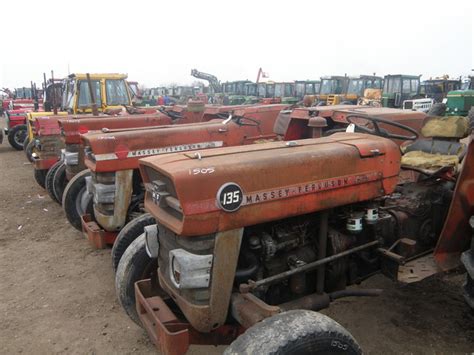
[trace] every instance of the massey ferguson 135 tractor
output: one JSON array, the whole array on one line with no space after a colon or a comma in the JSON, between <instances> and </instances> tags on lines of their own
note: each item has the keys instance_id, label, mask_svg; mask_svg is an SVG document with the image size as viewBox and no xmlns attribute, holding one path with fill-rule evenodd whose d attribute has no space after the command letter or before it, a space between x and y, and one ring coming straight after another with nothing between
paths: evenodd
<instances>
[{"instance_id":1,"label":"massey ferguson 135 tractor","mask_svg":"<svg viewBox=\"0 0 474 355\"><path fill-rule=\"evenodd\" d=\"M78 229L82 229L93 246L97 248L103 248L108 244L113 244L118 233L127 222L143 213L144 189L138 169L138 159L145 156L167 154L178 151L190 151L209 148L250 144L263 140L276 138L273 132L274 123L279 113L287 105L271 105L267 106L253 106L235 109L229 116L229 107L222 108L221 118L206 122L183 125L164 126L147 129L142 129L95 134L86 134L82 136L85 153L85 164L88 169L76 175L68 184L63 195L63 207L70 223ZM125 239L114 251L114 260L118 261L129 242Z\"/></svg>"},{"instance_id":2,"label":"massey ferguson 135 tractor","mask_svg":"<svg viewBox=\"0 0 474 355\"><path fill-rule=\"evenodd\" d=\"M190 344L231 344L225 354L317 354L336 353L361 354L361 349L348 331L331 319L314 311L328 307L334 300L349 296L376 296L381 290L346 288L378 272L400 282L412 282L459 265L461 253L468 249L472 234L469 224L474 204L472 191L474 148L472 137L468 146L458 141L470 131L465 117L427 118L422 131L423 139L410 127L375 116L355 114L345 117L351 123L346 132L339 132L326 137L206 150L145 158L140 161L140 170L146 189L145 207L156 220L125 250L116 273L116 287L120 302L132 319L143 326L159 349L166 354L184 354ZM463 255L463 261L469 272L465 296L472 301L473 291L474 260L471 251ZM148 268L152 268L151 279L135 282ZM394 140L409 141L403 145L404 155ZM406 133L390 133L389 126Z\"/></svg>"}]
</instances>

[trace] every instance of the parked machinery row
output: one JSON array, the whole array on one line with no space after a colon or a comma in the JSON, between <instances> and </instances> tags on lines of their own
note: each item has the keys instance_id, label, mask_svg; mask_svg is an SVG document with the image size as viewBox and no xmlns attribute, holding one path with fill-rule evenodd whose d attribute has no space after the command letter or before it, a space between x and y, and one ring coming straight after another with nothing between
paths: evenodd
<instances>
[{"instance_id":1,"label":"parked machinery row","mask_svg":"<svg viewBox=\"0 0 474 355\"><path fill-rule=\"evenodd\" d=\"M131 319L146 330L157 347L165 354L183 354L191 344L229 344L227 354L341 350L351 353L362 353L354 337L336 322L317 312L341 297L377 296L382 290L349 287L379 272L400 282L414 282L442 270L450 270L462 262L468 271L463 291L468 302L473 303L474 250L469 249L474 222L470 223L473 205L467 188L474 177L470 163L474 156L474 144L460 142L471 133L468 117L452 115L429 116L419 111L350 104L351 96L338 92L330 99L341 104L297 107L292 104L206 105L201 100L191 100L188 104L141 109L112 107L130 98L124 76L110 84L87 74L80 84L79 75L71 78L64 103L80 111L32 115L28 121L29 147L27 155L33 162L36 180L64 210L67 220L87 238L93 248L112 247L112 265L115 271L117 298ZM360 79L379 83L377 76ZM115 90L116 96L108 94L107 88Z\"/></svg>"}]
</instances>

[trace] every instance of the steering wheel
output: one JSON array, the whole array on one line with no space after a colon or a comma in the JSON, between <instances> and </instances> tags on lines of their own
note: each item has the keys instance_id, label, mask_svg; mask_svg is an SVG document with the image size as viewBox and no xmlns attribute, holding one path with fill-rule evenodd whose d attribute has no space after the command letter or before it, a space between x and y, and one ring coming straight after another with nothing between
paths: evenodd
<instances>
[{"instance_id":1,"label":"steering wheel","mask_svg":"<svg viewBox=\"0 0 474 355\"><path fill-rule=\"evenodd\" d=\"M242 116L237 116L239 117L235 117L235 122L241 126L258 126L260 125L260 121L248 117ZM246 121L247 121L247 123L243 122Z\"/></svg>"},{"instance_id":2,"label":"steering wheel","mask_svg":"<svg viewBox=\"0 0 474 355\"><path fill-rule=\"evenodd\" d=\"M380 136L386 138L396 139L403 140L417 140L419 136L418 132L412 128L394 121L389 120L373 116L357 114L353 114L346 116L347 121L355 126L356 130L360 132ZM411 133L411 136L407 135L402 135L391 133L385 129L382 128L378 125L381 123L398 128ZM359 118L368 121L372 123L374 128L372 129L354 122L352 118Z\"/></svg>"}]
</instances>

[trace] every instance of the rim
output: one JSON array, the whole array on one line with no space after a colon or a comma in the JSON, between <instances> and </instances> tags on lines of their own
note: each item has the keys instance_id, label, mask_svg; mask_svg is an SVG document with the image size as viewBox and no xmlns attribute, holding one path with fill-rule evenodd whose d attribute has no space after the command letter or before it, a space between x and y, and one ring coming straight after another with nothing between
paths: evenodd
<instances>
[{"instance_id":1,"label":"rim","mask_svg":"<svg viewBox=\"0 0 474 355\"><path fill-rule=\"evenodd\" d=\"M91 200L92 196L88 193L87 192L86 186L83 186L80 191L76 199L75 204L76 210L79 216L82 216L86 213L87 207Z\"/></svg>"},{"instance_id":2,"label":"rim","mask_svg":"<svg viewBox=\"0 0 474 355\"><path fill-rule=\"evenodd\" d=\"M21 129L16 132L15 132L14 136L14 141L18 144L22 146L26 138L26 130Z\"/></svg>"}]
</instances>

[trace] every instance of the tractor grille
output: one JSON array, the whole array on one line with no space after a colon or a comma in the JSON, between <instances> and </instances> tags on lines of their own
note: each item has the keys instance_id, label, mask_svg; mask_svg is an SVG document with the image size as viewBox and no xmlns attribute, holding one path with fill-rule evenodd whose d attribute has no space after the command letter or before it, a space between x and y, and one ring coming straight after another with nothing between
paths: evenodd
<instances>
[{"instance_id":1,"label":"tractor grille","mask_svg":"<svg viewBox=\"0 0 474 355\"><path fill-rule=\"evenodd\" d=\"M148 195L152 202L171 215L179 220L183 220L183 213L181 205L177 197L176 191L172 182L169 178L151 168L146 167L146 171L150 182L145 184L146 190Z\"/></svg>"}]
</instances>

